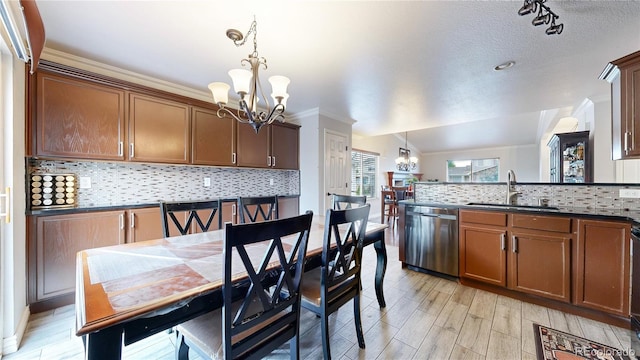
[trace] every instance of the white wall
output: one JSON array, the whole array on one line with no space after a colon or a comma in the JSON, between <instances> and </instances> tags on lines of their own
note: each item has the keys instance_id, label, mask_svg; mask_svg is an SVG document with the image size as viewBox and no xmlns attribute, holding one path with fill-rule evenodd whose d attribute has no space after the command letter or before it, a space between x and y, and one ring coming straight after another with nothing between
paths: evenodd
<instances>
[{"instance_id":1,"label":"white wall","mask_svg":"<svg viewBox=\"0 0 640 360\"><path fill-rule=\"evenodd\" d=\"M10 187L12 200L10 205L11 223L1 225L4 245L0 253L2 266L3 282L0 294L3 298L2 317L2 331L3 339L0 354L16 351L20 340L24 332L28 318L28 312L26 296L26 225L24 195L25 191L25 131L25 65L10 54L2 51L2 87L3 99L8 99L2 106L4 119L2 160L4 177L0 192L4 192L4 187Z\"/></svg>"},{"instance_id":2,"label":"white wall","mask_svg":"<svg viewBox=\"0 0 640 360\"><path fill-rule=\"evenodd\" d=\"M324 214L324 203L326 196L326 192L324 188L324 157L325 153L324 146L324 135L327 130L347 135L346 136L349 142L351 138L352 129L352 124L344 121L334 119L327 115L320 113L317 108L301 113L292 115L292 121L300 125L300 211L312 210L316 214ZM347 163L348 169L350 169L350 163Z\"/></svg>"},{"instance_id":3,"label":"white wall","mask_svg":"<svg viewBox=\"0 0 640 360\"><path fill-rule=\"evenodd\" d=\"M528 145L526 146L520 146L480 149L446 152L442 152L423 155L420 159L423 176L422 180L431 179L437 179L442 182L446 180L446 160L462 160L492 158L500 158L499 181L506 181L506 176L509 169L514 170L518 182L538 182L539 176L538 170L539 154L537 145Z\"/></svg>"},{"instance_id":4,"label":"white wall","mask_svg":"<svg viewBox=\"0 0 640 360\"><path fill-rule=\"evenodd\" d=\"M319 114L318 109L313 109L303 113L293 115L292 121L300 125L300 137L299 141L300 161L300 189L299 208L302 213L308 210L312 210L317 215L320 208L316 194L324 180L321 177L321 169L323 162L323 155L321 151L321 146L319 142L320 137L319 132Z\"/></svg>"}]
</instances>

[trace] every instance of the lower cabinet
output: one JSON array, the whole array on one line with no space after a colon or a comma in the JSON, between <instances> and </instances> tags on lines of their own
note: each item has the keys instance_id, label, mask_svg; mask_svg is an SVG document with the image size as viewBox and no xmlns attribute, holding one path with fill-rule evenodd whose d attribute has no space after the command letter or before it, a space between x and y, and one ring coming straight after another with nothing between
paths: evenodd
<instances>
[{"instance_id":1,"label":"lower cabinet","mask_svg":"<svg viewBox=\"0 0 640 360\"><path fill-rule=\"evenodd\" d=\"M459 256L460 276L500 286L507 286L506 252L504 247L506 230L484 227L477 225L470 226L466 225L461 225L459 229L460 257Z\"/></svg>"},{"instance_id":2,"label":"lower cabinet","mask_svg":"<svg viewBox=\"0 0 640 360\"><path fill-rule=\"evenodd\" d=\"M125 242L125 211L106 211L102 212L81 213L65 215L35 216L29 218L30 227L34 234L30 236L28 253L29 261L29 303L35 303L66 295L73 294L75 288L76 256L77 252L86 249L121 244Z\"/></svg>"},{"instance_id":3,"label":"lower cabinet","mask_svg":"<svg viewBox=\"0 0 640 360\"><path fill-rule=\"evenodd\" d=\"M622 222L586 220L580 219L578 223L578 239L575 251L575 303L581 306L625 316L630 315L629 302L630 280L630 224Z\"/></svg>"},{"instance_id":4,"label":"lower cabinet","mask_svg":"<svg viewBox=\"0 0 640 360\"><path fill-rule=\"evenodd\" d=\"M570 218L480 211L461 210L459 235L460 247L460 276L521 292L532 294L565 302L571 302L571 244L573 235Z\"/></svg>"},{"instance_id":5,"label":"lower cabinet","mask_svg":"<svg viewBox=\"0 0 640 360\"><path fill-rule=\"evenodd\" d=\"M533 294L565 302L570 302L571 276L571 234L560 234L550 233L546 234L517 231L513 230L511 234L509 249L509 279L508 288L522 292Z\"/></svg>"},{"instance_id":6,"label":"lower cabinet","mask_svg":"<svg viewBox=\"0 0 640 360\"><path fill-rule=\"evenodd\" d=\"M565 217L469 210L461 209L459 213L460 277L524 293L531 294L623 317L629 317L630 269L630 224L626 222L607 221Z\"/></svg>"},{"instance_id":7,"label":"lower cabinet","mask_svg":"<svg viewBox=\"0 0 640 360\"><path fill-rule=\"evenodd\" d=\"M284 218L296 216L300 214L299 207L299 197L295 196L296 197L278 197L278 212L279 218Z\"/></svg>"},{"instance_id":8,"label":"lower cabinet","mask_svg":"<svg viewBox=\"0 0 640 360\"><path fill-rule=\"evenodd\" d=\"M160 207L150 207L148 208L131 209L126 211L128 220L127 243L131 243L148 240L157 239L164 237L162 226Z\"/></svg>"}]
</instances>

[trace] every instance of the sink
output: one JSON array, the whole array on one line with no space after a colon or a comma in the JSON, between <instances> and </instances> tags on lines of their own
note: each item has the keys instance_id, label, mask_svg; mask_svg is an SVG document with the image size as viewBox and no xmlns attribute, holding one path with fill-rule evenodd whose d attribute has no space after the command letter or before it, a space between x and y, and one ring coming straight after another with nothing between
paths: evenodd
<instances>
[{"instance_id":1,"label":"sink","mask_svg":"<svg viewBox=\"0 0 640 360\"><path fill-rule=\"evenodd\" d=\"M560 210L556 207L550 206L522 205L507 204L491 203L480 203L473 202L466 204L469 206L473 206L489 208L498 208L512 210L523 210L544 211L556 211Z\"/></svg>"}]
</instances>

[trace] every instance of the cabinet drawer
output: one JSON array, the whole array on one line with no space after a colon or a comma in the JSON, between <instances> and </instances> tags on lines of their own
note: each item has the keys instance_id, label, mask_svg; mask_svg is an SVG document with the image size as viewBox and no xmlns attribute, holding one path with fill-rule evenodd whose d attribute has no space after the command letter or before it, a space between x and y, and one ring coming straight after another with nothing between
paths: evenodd
<instances>
[{"instance_id":1,"label":"cabinet drawer","mask_svg":"<svg viewBox=\"0 0 640 360\"><path fill-rule=\"evenodd\" d=\"M459 213L460 223L473 223L486 225L505 226L507 225L507 215L506 213L486 211L473 211L461 210Z\"/></svg>"},{"instance_id":2,"label":"cabinet drawer","mask_svg":"<svg viewBox=\"0 0 640 360\"><path fill-rule=\"evenodd\" d=\"M567 233L571 233L571 219L568 218L549 216L529 215L519 214L512 214L512 227L517 228L533 229L537 230Z\"/></svg>"}]
</instances>

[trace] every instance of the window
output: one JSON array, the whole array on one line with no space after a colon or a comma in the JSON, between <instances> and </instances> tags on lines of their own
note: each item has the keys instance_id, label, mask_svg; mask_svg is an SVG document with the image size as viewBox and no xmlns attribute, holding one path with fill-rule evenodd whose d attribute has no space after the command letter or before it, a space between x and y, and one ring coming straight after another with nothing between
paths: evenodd
<instances>
[{"instance_id":1,"label":"window","mask_svg":"<svg viewBox=\"0 0 640 360\"><path fill-rule=\"evenodd\" d=\"M352 171L351 176L351 195L365 195L368 197L375 197L377 193L375 192L376 182L376 177L378 165L379 154L360 150L353 149L351 156Z\"/></svg>"},{"instance_id":2,"label":"window","mask_svg":"<svg viewBox=\"0 0 640 360\"><path fill-rule=\"evenodd\" d=\"M499 158L489 158L487 159L465 160L447 160L447 182L498 182L499 176Z\"/></svg>"}]
</instances>

